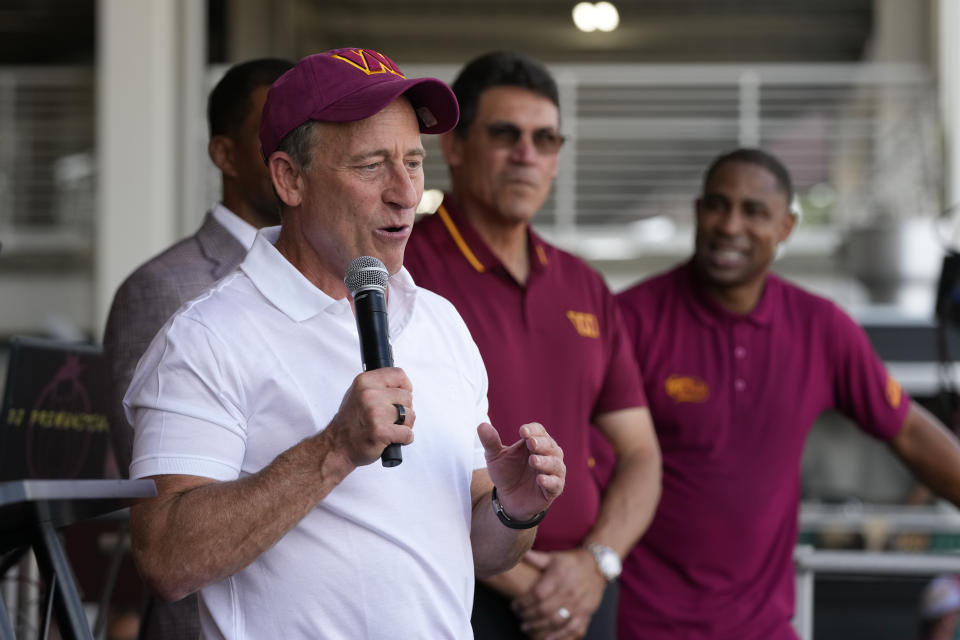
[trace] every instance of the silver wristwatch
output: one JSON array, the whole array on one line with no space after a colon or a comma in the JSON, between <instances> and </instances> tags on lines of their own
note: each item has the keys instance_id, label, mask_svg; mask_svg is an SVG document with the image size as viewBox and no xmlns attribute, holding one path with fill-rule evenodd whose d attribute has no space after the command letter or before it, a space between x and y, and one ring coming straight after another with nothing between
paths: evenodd
<instances>
[{"instance_id":1,"label":"silver wristwatch","mask_svg":"<svg viewBox=\"0 0 960 640\"><path fill-rule=\"evenodd\" d=\"M618 554L611 548L601 544L596 543L586 544L586 549L592 554L600 572L608 583L619 577L622 569L621 561Z\"/></svg>"}]
</instances>

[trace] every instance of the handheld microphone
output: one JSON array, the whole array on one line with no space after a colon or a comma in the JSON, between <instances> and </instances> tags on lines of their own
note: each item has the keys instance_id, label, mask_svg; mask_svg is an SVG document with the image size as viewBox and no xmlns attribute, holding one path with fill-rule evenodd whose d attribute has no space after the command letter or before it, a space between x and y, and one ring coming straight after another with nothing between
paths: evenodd
<instances>
[{"instance_id":1,"label":"handheld microphone","mask_svg":"<svg viewBox=\"0 0 960 640\"><path fill-rule=\"evenodd\" d=\"M354 300L355 313L360 342L362 363L365 371L393 366L392 349L389 340L389 332L385 293L389 275L385 266L379 259L369 256L361 256L352 261L346 270L344 281ZM387 446L381 455L381 462L384 467L394 467L402 462L401 444L393 443Z\"/></svg>"}]
</instances>

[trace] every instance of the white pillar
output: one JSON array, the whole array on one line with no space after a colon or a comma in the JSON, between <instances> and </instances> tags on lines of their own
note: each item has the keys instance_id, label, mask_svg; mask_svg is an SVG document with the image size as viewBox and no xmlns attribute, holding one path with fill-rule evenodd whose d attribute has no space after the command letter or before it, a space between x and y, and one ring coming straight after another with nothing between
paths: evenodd
<instances>
[{"instance_id":1,"label":"white pillar","mask_svg":"<svg viewBox=\"0 0 960 640\"><path fill-rule=\"evenodd\" d=\"M189 231L184 216L197 214L183 211L193 189L183 175L196 167L185 160L193 134L198 91L204 96L203 86L194 87L205 66L205 25L206 3L201 0L97 0L97 111L98 195L94 285L94 333L101 336L112 295L121 281L138 265Z\"/></svg>"},{"instance_id":2,"label":"white pillar","mask_svg":"<svg viewBox=\"0 0 960 640\"><path fill-rule=\"evenodd\" d=\"M557 176L555 182L555 197L556 209L554 226L557 238L565 242L571 242L575 239L577 223L576 214L576 191L577 169L576 165L577 151L577 132L574 128L579 120L577 116L577 100L578 86L575 78L571 73L555 74L558 85L561 120L561 130L564 126L571 127L567 132L567 140L560 154ZM589 225L589 220L579 222Z\"/></svg>"},{"instance_id":3,"label":"white pillar","mask_svg":"<svg viewBox=\"0 0 960 640\"><path fill-rule=\"evenodd\" d=\"M178 159L180 186L179 214L177 232L178 237L193 233L201 224L204 214L215 202L207 200L207 182L211 173L212 164L207 151L209 136L206 114L207 99L209 90L207 86L207 0L176 0L182 6L178 16L181 36L179 50L180 98L178 113L180 121L178 136L180 145Z\"/></svg>"},{"instance_id":4,"label":"white pillar","mask_svg":"<svg viewBox=\"0 0 960 640\"><path fill-rule=\"evenodd\" d=\"M810 545L797 545L795 549L795 612L792 624L795 631L801 640L813 640L814 603L814 574L805 561L814 551L814 547Z\"/></svg>"},{"instance_id":5,"label":"white pillar","mask_svg":"<svg viewBox=\"0 0 960 640\"><path fill-rule=\"evenodd\" d=\"M938 0L936 10L937 73L939 88L941 114L944 131L945 159L945 183L944 204L948 207L960 205L960 80L957 76L957 71L960 67L960 44L957 40L957 35L960 31L960 4L955 0Z\"/></svg>"},{"instance_id":6,"label":"white pillar","mask_svg":"<svg viewBox=\"0 0 960 640\"><path fill-rule=\"evenodd\" d=\"M930 9L929 0L914 0L907 2L900 0L873 0L873 16L874 24L870 42L865 56L867 60L878 62L891 62L924 61L929 54L927 43L929 23L928 17Z\"/></svg>"}]
</instances>

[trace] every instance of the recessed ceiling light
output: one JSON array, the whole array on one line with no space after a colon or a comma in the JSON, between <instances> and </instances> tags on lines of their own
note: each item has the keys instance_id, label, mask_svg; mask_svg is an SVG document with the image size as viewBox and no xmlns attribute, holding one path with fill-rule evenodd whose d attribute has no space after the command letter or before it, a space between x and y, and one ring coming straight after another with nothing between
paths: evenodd
<instances>
[{"instance_id":1,"label":"recessed ceiling light","mask_svg":"<svg viewBox=\"0 0 960 640\"><path fill-rule=\"evenodd\" d=\"M572 17L575 24L578 29L585 32L591 32L597 30L609 32L617 28L619 21L619 14L616 8L612 3L605 1L595 3L587 2L580 2L573 8Z\"/></svg>"},{"instance_id":2,"label":"recessed ceiling light","mask_svg":"<svg viewBox=\"0 0 960 640\"><path fill-rule=\"evenodd\" d=\"M572 17L576 27L580 30L586 32L590 32L596 29L594 18L594 13L595 9L593 3L587 2L580 2L573 8Z\"/></svg>"},{"instance_id":3,"label":"recessed ceiling light","mask_svg":"<svg viewBox=\"0 0 960 640\"><path fill-rule=\"evenodd\" d=\"M619 21L619 15L617 9L612 3L606 1L602 1L594 4L594 19L597 27L600 31L609 32L617 28Z\"/></svg>"}]
</instances>

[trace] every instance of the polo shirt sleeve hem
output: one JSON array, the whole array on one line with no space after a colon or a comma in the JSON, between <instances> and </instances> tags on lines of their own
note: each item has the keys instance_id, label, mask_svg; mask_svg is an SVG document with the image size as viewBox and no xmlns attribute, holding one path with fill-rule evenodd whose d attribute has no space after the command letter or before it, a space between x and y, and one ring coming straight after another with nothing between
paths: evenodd
<instances>
[{"instance_id":1,"label":"polo shirt sleeve hem","mask_svg":"<svg viewBox=\"0 0 960 640\"><path fill-rule=\"evenodd\" d=\"M623 410L636 408L640 409L649 408L645 396L643 398L623 399L619 402L610 402L601 407L597 407L592 417L594 419L605 414Z\"/></svg>"},{"instance_id":2,"label":"polo shirt sleeve hem","mask_svg":"<svg viewBox=\"0 0 960 640\"><path fill-rule=\"evenodd\" d=\"M832 339L828 347L834 358L834 364L836 408L853 419L865 433L880 441L887 442L896 436L903 427L911 402L909 395L905 393L886 368L869 341L863 328L833 303L828 303L832 314L828 335Z\"/></svg>"},{"instance_id":3,"label":"polo shirt sleeve hem","mask_svg":"<svg viewBox=\"0 0 960 640\"><path fill-rule=\"evenodd\" d=\"M881 442L890 443L902 430L905 424L911 406L913 401L911 397L904 391L902 395L901 405L898 410L899 418L899 424L892 430L881 433L870 433Z\"/></svg>"},{"instance_id":4,"label":"polo shirt sleeve hem","mask_svg":"<svg viewBox=\"0 0 960 640\"><path fill-rule=\"evenodd\" d=\"M130 465L130 477L134 479L160 475L188 475L209 478L220 481L230 481L238 478L240 470L233 466L217 460L199 457L182 457L145 456L135 459Z\"/></svg>"}]
</instances>

